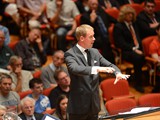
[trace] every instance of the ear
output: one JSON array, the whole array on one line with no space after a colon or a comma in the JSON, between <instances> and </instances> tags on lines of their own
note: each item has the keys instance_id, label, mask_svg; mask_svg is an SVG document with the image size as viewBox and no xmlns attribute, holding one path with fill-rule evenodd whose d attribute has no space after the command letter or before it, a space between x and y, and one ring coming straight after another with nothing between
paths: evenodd
<instances>
[{"instance_id":1,"label":"ear","mask_svg":"<svg viewBox=\"0 0 160 120\"><path fill-rule=\"evenodd\" d=\"M84 37L82 36L80 36L80 41L84 41Z\"/></svg>"}]
</instances>

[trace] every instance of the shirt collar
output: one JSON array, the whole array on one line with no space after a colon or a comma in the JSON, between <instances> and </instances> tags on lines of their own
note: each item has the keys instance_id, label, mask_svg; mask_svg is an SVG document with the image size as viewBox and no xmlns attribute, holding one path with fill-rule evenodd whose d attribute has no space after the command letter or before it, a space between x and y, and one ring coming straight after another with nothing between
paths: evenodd
<instances>
[{"instance_id":1,"label":"shirt collar","mask_svg":"<svg viewBox=\"0 0 160 120\"><path fill-rule=\"evenodd\" d=\"M76 44L76 45L81 52L84 53L85 52L85 48L84 48L78 44Z\"/></svg>"}]
</instances>

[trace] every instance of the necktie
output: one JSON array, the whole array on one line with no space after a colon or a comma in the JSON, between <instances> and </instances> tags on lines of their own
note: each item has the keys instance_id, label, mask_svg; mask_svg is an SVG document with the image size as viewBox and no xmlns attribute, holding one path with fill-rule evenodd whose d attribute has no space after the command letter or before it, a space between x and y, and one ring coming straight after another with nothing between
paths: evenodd
<instances>
[{"instance_id":1,"label":"necktie","mask_svg":"<svg viewBox=\"0 0 160 120\"><path fill-rule=\"evenodd\" d=\"M129 29L132 35L135 46L139 45L138 44L138 43L135 32L133 29L132 25L130 23L129 28Z\"/></svg>"},{"instance_id":2,"label":"necktie","mask_svg":"<svg viewBox=\"0 0 160 120\"><path fill-rule=\"evenodd\" d=\"M86 49L85 52L87 53L87 57L88 65L91 66L91 57L90 53L88 49Z\"/></svg>"},{"instance_id":3,"label":"necktie","mask_svg":"<svg viewBox=\"0 0 160 120\"><path fill-rule=\"evenodd\" d=\"M107 30L103 21L101 17L98 15L97 18L98 25L100 29L100 31L101 31L103 36L106 37L107 35Z\"/></svg>"}]
</instances>

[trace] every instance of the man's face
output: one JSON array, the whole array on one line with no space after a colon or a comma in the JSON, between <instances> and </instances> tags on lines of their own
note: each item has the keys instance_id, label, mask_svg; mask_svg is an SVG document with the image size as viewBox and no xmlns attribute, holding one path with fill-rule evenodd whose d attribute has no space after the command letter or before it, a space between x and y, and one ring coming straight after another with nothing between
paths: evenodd
<instances>
[{"instance_id":1,"label":"man's face","mask_svg":"<svg viewBox=\"0 0 160 120\"><path fill-rule=\"evenodd\" d=\"M15 64L11 66L14 73L15 72L16 73L21 72L23 64L22 63L22 59L20 58L14 63Z\"/></svg>"},{"instance_id":2,"label":"man's face","mask_svg":"<svg viewBox=\"0 0 160 120\"><path fill-rule=\"evenodd\" d=\"M34 43L38 38L41 38L41 33L39 29L34 29L30 31L29 34L29 41L30 43Z\"/></svg>"},{"instance_id":3,"label":"man's face","mask_svg":"<svg viewBox=\"0 0 160 120\"><path fill-rule=\"evenodd\" d=\"M34 106L32 102L30 101L25 101L24 105L22 106L22 110L24 114L28 116L32 116L34 113Z\"/></svg>"},{"instance_id":4,"label":"man's face","mask_svg":"<svg viewBox=\"0 0 160 120\"><path fill-rule=\"evenodd\" d=\"M132 22L133 18L133 14L131 13L127 13L125 16L125 21L129 23L130 22Z\"/></svg>"},{"instance_id":5,"label":"man's face","mask_svg":"<svg viewBox=\"0 0 160 120\"><path fill-rule=\"evenodd\" d=\"M64 60L64 54L62 52L58 52L54 54L53 59L53 64L57 67L59 67L63 64Z\"/></svg>"},{"instance_id":6,"label":"man's face","mask_svg":"<svg viewBox=\"0 0 160 120\"><path fill-rule=\"evenodd\" d=\"M154 13L155 9L155 4L153 3L147 2L144 8L145 12L150 15L152 15Z\"/></svg>"},{"instance_id":7,"label":"man's face","mask_svg":"<svg viewBox=\"0 0 160 120\"><path fill-rule=\"evenodd\" d=\"M37 95L39 95L43 93L43 84L42 83L38 84L40 83L35 83L34 86L34 88L32 88L33 93Z\"/></svg>"},{"instance_id":8,"label":"man's face","mask_svg":"<svg viewBox=\"0 0 160 120\"><path fill-rule=\"evenodd\" d=\"M62 72L60 72L58 76L58 80L57 83L61 86L69 86L70 84L70 77L66 74L68 73Z\"/></svg>"},{"instance_id":9,"label":"man's face","mask_svg":"<svg viewBox=\"0 0 160 120\"><path fill-rule=\"evenodd\" d=\"M4 45L5 37L3 32L1 30L0 32L0 48Z\"/></svg>"},{"instance_id":10,"label":"man's face","mask_svg":"<svg viewBox=\"0 0 160 120\"><path fill-rule=\"evenodd\" d=\"M63 98L65 99L62 99L60 103L60 107L61 111L66 112L67 108L68 100L68 98Z\"/></svg>"},{"instance_id":11,"label":"man's face","mask_svg":"<svg viewBox=\"0 0 160 120\"><path fill-rule=\"evenodd\" d=\"M3 94L8 94L11 90L12 80L9 78L2 78L1 82L0 83L0 89Z\"/></svg>"},{"instance_id":12,"label":"man's face","mask_svg":"<svg viewBox=\"0 0 160 120\"><path fill-rule=\"evenodd\" d=\"M89 0L89 4L90 10L95 10L96 11L98 7L98 1L96 0Z\"/></svg>"}]
</instances>

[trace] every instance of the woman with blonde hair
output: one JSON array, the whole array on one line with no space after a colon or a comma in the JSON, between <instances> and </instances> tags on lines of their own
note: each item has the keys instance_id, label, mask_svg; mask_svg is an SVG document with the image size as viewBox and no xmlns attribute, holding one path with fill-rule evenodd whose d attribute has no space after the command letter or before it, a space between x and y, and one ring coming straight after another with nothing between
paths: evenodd
<instances>
[{"instance_id":1,"label":"woman with blonde hair","mask_svg":"<svg viewBox=\"0 0 160 120\"><path fill-rule=\"evenodd\" d=\"M136 22L136 15L135 11L132 7L128 6L123 6L120 10L119 16L118 19L118 23L114 25L113 35L115 42L116 46L122 50L122 59L127 61L133 64L134 66L134 73L131 78L133 79L135 84L134 85L136 90L140 92L144 92L144 90L142 87L142 71L141 69L145 61L143 53L141 44L141 40L139 34L138 28Z\"/></svg>"}]
</instances>

